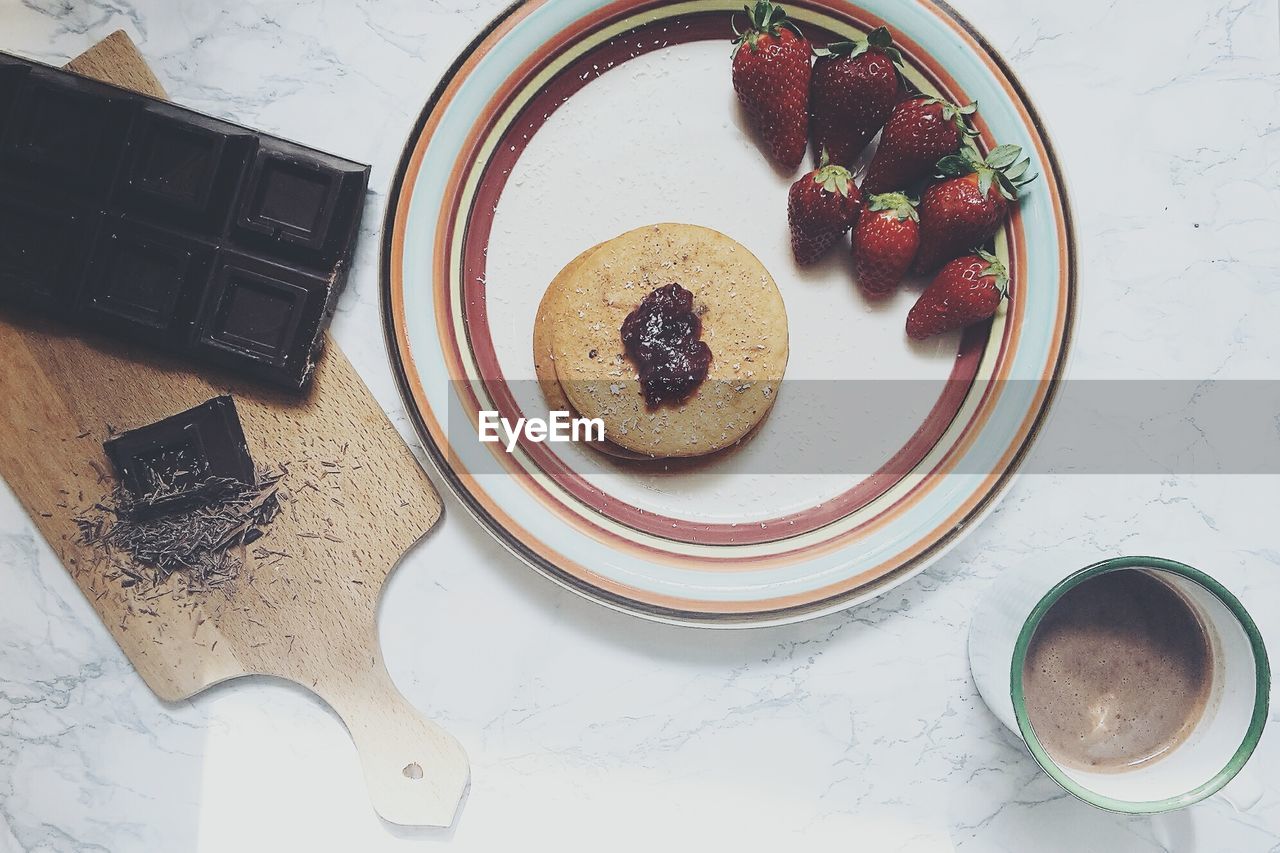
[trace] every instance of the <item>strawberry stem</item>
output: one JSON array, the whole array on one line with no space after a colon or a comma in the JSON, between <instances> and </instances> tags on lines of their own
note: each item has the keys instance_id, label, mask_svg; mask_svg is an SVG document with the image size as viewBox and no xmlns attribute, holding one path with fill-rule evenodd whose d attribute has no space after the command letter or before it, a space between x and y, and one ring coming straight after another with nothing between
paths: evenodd
<instances>
[{"instance_id":1,"label":"strawberry stem","mask_svg":"<svg viewBox=\"0 0 1280 853\"><path fill-rule=\"evenodd\" d=\"M830 164L824 147L819 168L813 172L813 180L827 192L847 197L853 180L851 172L846 168L837 164Z\"/></svg>"},{"instance_id":2,"label":"strawberry stem","mask_svg":"<svg viewBox=\"0 0 1280 853\"><path fill-rule=\"evenodd\" d=\"M745 43L753 52L756 47L756 41L763 35L777 36L782 28L790 29L796 36L804 37L797 26L789 20L783 7L768 0L757 0L754 7L748 6L743 7L750 25L745 31L738 31L735 20L732 24L736 36L734 43L737 47Z\"/></svg>"},{"instance_id":3,"label":"strawberry stem","mask_svg":"<svg viewBox=\"0 0 1280 853\"><path fill-rule=\"evenodd\" d=\"M871 195L868 200L868 210L872 212L884 211L893 212L900 222L907 219L918 221L918 215L916 210L917 202L902 192L891 192Z\"/></svg>"},{"instance_id":4,"label":"strawberry stem","mask_svg":"<svg viewBox=\"0 0 1280 853\"><path fill-rule=\"evenodd\" d=\"M966 137L974 137L978 135L978 131L969 123L969 117L977 113L977 105L976 101L960 106L944 99L931 96L923 96L926 102L930 104L937 104L941 106L944 120L952 121L960 133Z\"/></svg>"},{"instance_id":5,"label":"strawberry stem","mask_svg":"<svg viewBox=\"0 0 1280 853\"><path fill-rule=\"evenodd\" d=\"M1009 278L1005 265L991 253L979 248L974 250L974 253L988 264L981 274L985 276L992 276L995 280L995 285L1000 294L1002 299L1006 297L1008 292Z\"/></svg>"}]
</instances>

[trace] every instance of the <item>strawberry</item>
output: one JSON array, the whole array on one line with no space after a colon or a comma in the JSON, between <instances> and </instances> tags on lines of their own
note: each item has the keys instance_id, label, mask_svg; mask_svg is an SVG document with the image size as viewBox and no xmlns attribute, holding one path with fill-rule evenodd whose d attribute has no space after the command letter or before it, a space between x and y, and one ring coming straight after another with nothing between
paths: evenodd
<instances>
[{"instance_id":1,"label":"strawberry","mask_svg":"<svg viewBox=\"0 0 1280 853\"><path fill-rule=\"evenodd\" d=\"M774 160L788 169L797 168L803 159L807 143L808 102L811 73L811 45L787 18L783 9L768 0L757 0L754 8L744 7L752 25L735 40L732 65L733 84L739 100L748 116L762 136Z\"/></svg>"},{"instance_id":2,"label":"strawberry","mask_svg":"<svg viewBox=\"0 0 1280 853\"><path fill-rule=\"evenodd\" d=\"M816 51L810 90L810 129L815 157L825 150L834 163L851 167L872 138L885 124L901 96L902 86L898 68L903 59L886 27L878 27L862 40L836 42Z\"/></svg>"},{"instance_id":3,"label":"strawberry","mask_svg":"<svg viewBox=\"0 0 1280 853\"><path fill-rule=\"evenodd\" d=\"M848 169L840 165L830 164L824 151L820 167L803 176L792 185L788 194L788 214L793 252L797 262L803 265L815 262L856 223L861 209L861 195Z\"/></svg>"},{"instance_id":4,"label":"strawberry","mask_svg":"<svg viewBox=\"0 0 1280 853\"><path fill-rule=\"evenodd\" d=\"M881 296L887 294L898 284L909 268L919 246L919 229L914 202L901 192L870 196L853 234L853 249L854 271L861 289L870 296Z\"/></svg>"},{"instance_id":5,"label":"strawberry","mask_svg":"<svg viewBox=\"0 0 1280 853\"><path fill-rule=\"evenodd\" d=\"M937 170L946 179L930 187L923 195L920 206L920 249L912 269L920 274L932 272L948 260L991 239L1007 213L1009 203L1017 200L1020 188L1036 176L1026 174L1030 159L1017 160L1023 151L1016 145L1000 145L984 159L973 146L965 146L960 154L947 156L938 161Z\"/></svg>"},{"instance_id":6,"label":"strawberry","mask_svg":"<svg viewBox=\"0 0 1280 853\"><path fill-rule=\"evenodd\" d=\"M913 339L922 340L930 336L960 328L993 316L1007 293L1008 277L1004 266L992 255L981 249L952 260L943 267L909 312L906 323L907 334Z\"/></svg>"},{"instance_id":7,"label":"strawberry","mask_svg":"<svg viewBox=\"0 0 1280 853\"><path fill-rule=\"evenodd\" d=\"M977 110L974 103L961 107L926 95L901 101L895 108L884 128L880 142L862 185L864 193L881 193L905 189L929 175L939 159L958 150L963 139L977 134L966 118Z\"/></svg>"}]
</instances>

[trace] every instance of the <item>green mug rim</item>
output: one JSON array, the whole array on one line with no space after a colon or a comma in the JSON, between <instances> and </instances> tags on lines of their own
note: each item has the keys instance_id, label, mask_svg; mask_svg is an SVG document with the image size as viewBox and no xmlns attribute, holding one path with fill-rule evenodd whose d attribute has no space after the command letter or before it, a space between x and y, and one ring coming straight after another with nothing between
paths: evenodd
<instances>
[{"instance_id":1,"label":"green mug rim","mask_svg":"<svg viewBox=\"0 0 1280 853\"><path fill-rule=\"evenodd\" d=\"M1269 713L1270 681L1269 661L1260 631L1238 598L1211 576L1191 566L1165 558L1146 556L1127 556L1107 559L1079 569L1058 582L1040 599L1027 617L1016 641L1011 666L1011 698L1020 733L1035 759L1049 776L1066 791L1089 804L1110 811L1128 814L1149 814L1167 811L1196 803L1216 793L1237 775L1251 756L1261 737ZM1090 578L1113 571L1129 568L1148 568L1177 574L1199 585L1225 605L1240 623L1250 642L1254 657L1256 687L1253 714L1243 740L1226 765L1205 783L1180 795L1153 801L1130 801L1104 796L1076 783L1049 756L1032 729L1026 710L1022 678L1023 667L1032 635L1047 612L1066 592Z\"/></svg>"}]
</instances>

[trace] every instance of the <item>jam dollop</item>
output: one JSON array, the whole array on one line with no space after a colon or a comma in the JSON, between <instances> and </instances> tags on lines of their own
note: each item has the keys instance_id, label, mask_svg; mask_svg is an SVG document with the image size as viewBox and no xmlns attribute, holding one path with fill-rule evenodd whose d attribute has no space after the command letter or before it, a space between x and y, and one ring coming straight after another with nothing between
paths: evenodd
<instances>
[{"instance_id":1,"label":"jam dollop","mask_svg":"<svg viewBox=\"0 0 1280 853\"><path fill-rule=\"evenodd\" d=\"M710 347L700 339L702 324L693 307L693 294L675 282L650 292L626 318L621 328L621 336L627 355L637 366L644 396L648 406L653 409L665 402L678 403L688 398L706 378L712 358Z\"/></svg>"}]
</instances>

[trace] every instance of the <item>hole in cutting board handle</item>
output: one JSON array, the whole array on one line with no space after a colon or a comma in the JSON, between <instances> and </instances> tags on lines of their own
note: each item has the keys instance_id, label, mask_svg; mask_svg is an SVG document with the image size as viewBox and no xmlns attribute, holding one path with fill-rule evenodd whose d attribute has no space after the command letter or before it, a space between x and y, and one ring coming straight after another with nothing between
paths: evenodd
<instances>
[{"instance_id":1,"label":"hole in cutting board handle","mask_svg":"<svg viewBox=\"0 0 1280 853\"><path fill-rule=\"evenodd\" d=\"M411 762L404 767L402 771L403 775L407 778L414 781L421 780L425 776L422 768L417 762Z\"/></svg>"}]
</instances>

